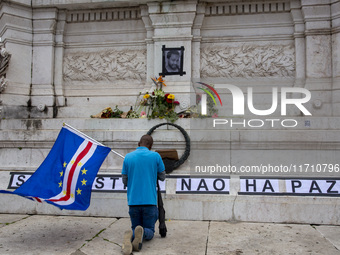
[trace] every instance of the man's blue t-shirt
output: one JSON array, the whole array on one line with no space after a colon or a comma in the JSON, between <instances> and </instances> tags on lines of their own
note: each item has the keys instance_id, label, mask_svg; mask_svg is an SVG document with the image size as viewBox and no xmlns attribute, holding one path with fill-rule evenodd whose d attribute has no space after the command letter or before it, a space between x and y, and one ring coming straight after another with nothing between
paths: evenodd
<instances>
[{"instance_id":1,"label":"man's blue t-shirt","mask_svg":"<svg viewBox=\"0 0 340 255\"><path fill-rule=\"evenodd\" d=\"M128 177L127 189L127 193L128 205L157 205L157 192L156 188L157 182L157 173L163 172L165 168L164 164L160 155L156 152L150 151L148 148L140 146L134 151L127 154L125 158L123 163L122 174L127 175Z\"/></svg>"}]
</instances>

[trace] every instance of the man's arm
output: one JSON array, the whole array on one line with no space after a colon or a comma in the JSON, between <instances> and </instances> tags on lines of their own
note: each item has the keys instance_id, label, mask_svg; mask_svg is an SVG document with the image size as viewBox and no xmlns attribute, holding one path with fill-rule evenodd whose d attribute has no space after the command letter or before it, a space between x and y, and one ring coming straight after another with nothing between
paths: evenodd
<instances>
[{"instance_id":1,"label":"man's arm","mask_svg":"<svg viewBox=\"0 0 340 255\"><path fill-rule=\"evenodd\" d=\"M165 174L167 173L164 171L161 172L158 172L157 175L157 179L161 181L164 181L166 176Z\"/></svg>"},{"instance_id":2,"label":"man's arm","mask_svg":"<svg viewBox=\"0 0 340 255\"><path fill-rule=\"evenodd\" d=\"M122 174L122 181L124 185L124 190L127 186L128 180L128 176L124 174Z\"/></svg>"}]
</instances>

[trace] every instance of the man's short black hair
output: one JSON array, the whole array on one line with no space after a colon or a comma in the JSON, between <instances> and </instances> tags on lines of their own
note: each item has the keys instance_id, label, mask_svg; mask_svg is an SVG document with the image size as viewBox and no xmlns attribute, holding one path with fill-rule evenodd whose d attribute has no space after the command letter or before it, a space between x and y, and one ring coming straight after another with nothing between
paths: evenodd
<instances>
[{"instance_id":1,"label":"man's short black hair","mask_svg":"<svg viewBox=\"0 0 340 255\"><path fill-rule=\"evenodd\" d=\"M153 140L152 136L148 135L143 135L140 140L139 142L139 146L143 146L149 148L150 150L153 144Z\"/></svg>"}]
</instances>

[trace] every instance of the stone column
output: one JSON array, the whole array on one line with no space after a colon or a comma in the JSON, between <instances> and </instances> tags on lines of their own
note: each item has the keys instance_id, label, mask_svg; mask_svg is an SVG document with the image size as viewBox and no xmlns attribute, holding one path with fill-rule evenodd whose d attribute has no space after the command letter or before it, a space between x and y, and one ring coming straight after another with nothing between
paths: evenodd
<instances>
[{"instance_id":1,"label":"stone column","mask_svg":"<svg viewBox=\"0 0 340 255\"><path fill-rule=\"evenodd\" d=\"M305 23L306 47L306 72L307 78L327 78L331 77L331 50L330 19L330 4L325 4L325 0L316 0L312 1L308 0L302 0L302 11L304 18Z\"/></svg>"},{"instance_id":2,"label":"stone column","mask_svg":"<svg viewBox=\"0 0 340 255\"><path fill-rule=\"evenodd\" d=\"M1 39L6 49L11 55L10 62L6 72L7 87L1 94L2 107L1 118L28 118L29 114L28 107L30 103L31 66L32 52L32 11L30 5L26 5L22 3L16 3L16 1L12 1L9 4L7 0L6 2L0 2L0 31Z\"/></svg>"},{"instance_id":3,"label":"stone column","mask_svg":"<svg viewBox=\"0 0 340 255\"><path fill-rule=\"evenodd\" d=\"M55 60L55 37L57 21L57 15L58 13L56 8L42 8L33 10L33 49L32 68L33 66L32 75L32 81L31 100L32 106L31 117L53 117L53 108L55 104L54 75L55 67L54 68Z\"/></svg>"},{"instance_id":4,"label":"stone column","mask_svg":"<svg viewBox=\"0 0 340 255\"><path fill-rule=\"evenodd\" d=\"M146 43L147 45L147 79L146 83L150 85L152 82L150 78L155 76L154 69L154 61L153 63L154 57L154 40L153 42L154 28L152 27L152 23L149 17L148 7L146 5L142 5L144 6L141 6L141 14L147 33Z\"/></svg>"},{"instance_id":5,"label":"stone column","mask_svg":"<svg viewBox=\"0 0 340 255\"><path fill-rule=\"evenodd\" d=\"M66 21L66 12L61 10L58 14L58 20L56 28L55 42L55 47L54 70L54 81L56 101L56 106L58 106L54 108L54 112L53 116L57 116L57 107L61 106L65 106L65 101L63 83L63 68L64 46L64 32Z\"/></svg>"},{"instance_id":6,"label":"stone column","mask_svg":"<svg viewBox=\"0 0 340 255\"><path fill-rule=\"evenodd\" d=\"M183 70L187 73L182 76L177 75L173 76L166 76L166 81L173 85L170 87L175 91L188 92L190 88L190 83L192 75L192 60L191 56L192 50L192 41L193 37L192 30L193 24L196 14L196 9L197 1L178 1L174 2L157 2L148 3L148 10L154 32L153 38L154 44L154 63L153 74L157 75L162 72L162 47L164 44L166 48L175 48L183 46L184 48L184 61Z\"/></svg>"},{"instance_id":7,"label":"stone column","mask_svg":"<svg viewBox=\"0 0 340 255\"><path fill-rule=\"evenodd\" d=\"M194 22L193 29L193 33L192 54L192 77L193 79L198 78L200 78L200 61L201 41L201 29L202 25L205 15L205 5L200 3L197 7L197 13Z\"/></svg>"},{"instance_id":8,"label":"stone column","mask_svg":"<svg viewBox=\"0 0 340 255\"><path fill-rule=\"evenodd\" d=\"M304 18L305 24L306 52L306 88L312 92L312 98L311 102L314 109L313 112L313 116L328 116L332 115L332 83L331 79L332 75L332 56L331 33L330 6L329 1L321 0L301 0L302 12Z\"/></svg>"},{"instance_id":9,"label":"stone column","mask_svg":"<svg viewBox=\"0 0 340 255\"><path fill-rule=\"evenodd\" d=\"M305 67L306 65L305 39L304 35L305 29L304 21L301 10L301 5L300 1L296 0L292 0L291 3L291 14L293 19L294 25L294 33L295 47L296 69L296 79L300 81L305 79L306 73Z\"/></svg>"},{"instance_id":10,"label":"stone column","mask_svg":"<svg viewBox=\"0 0 340 255\"><path fill-rule=\"evenodd\" d=\"M333 0L331 4L332 29L332 50L333 84L332 99L333 105L333 115L336 116L340 116L340 0Z\"/></svg>"}]
</instances>

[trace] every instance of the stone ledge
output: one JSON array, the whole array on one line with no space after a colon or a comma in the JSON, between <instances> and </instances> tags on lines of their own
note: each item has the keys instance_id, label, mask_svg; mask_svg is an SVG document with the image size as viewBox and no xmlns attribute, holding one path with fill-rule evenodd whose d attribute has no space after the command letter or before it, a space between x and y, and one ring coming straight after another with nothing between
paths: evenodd
<instances>
[{"instance_id":1,"label":"stone ledge","mask_svg":"<svg viewBox=\"0 0 340 255\"><path fill-rule=\"evenodd\" d=\"M298 130L337 130L340 125L340 117L336 116L335 117L329 116L324 117L320 116L316 117L310 116L306 116L302 117L298 116L281 116L261 117L257 116L251 117L248 116L244 117L222 116L215 119L232 120L239 122L244 119L247 123L250 120L263 120L266 124L260 128L243 128L239 125L234 127L229 127L229 125L217 125L213 128L213 122L214 118L191 118L179 119L174 123L186 129L195 130L205 129L214 130L244 131L261 130L273 130L277 131ZM80 130L126 130L126 126L131 130L147 130L156 125L162 123L166 123L166 120L155 119L151 120L145 119L129 119L113 118L109 119L99 118L62 118L40 119L0 119L0 130L60 130L64 122ZM268 120L272 120L274 119L280 120L283 119L294 119L298 121L298 125L292 129L277 126L271 127L271 121L265 121ZM305 126L305 121L309 121L311 125L309 126ZM167 129L166 125L159 128L160 129ZM251 123L255 125L257 123Z\"/></svg>"}]
</instances>

